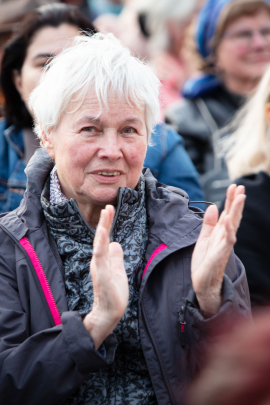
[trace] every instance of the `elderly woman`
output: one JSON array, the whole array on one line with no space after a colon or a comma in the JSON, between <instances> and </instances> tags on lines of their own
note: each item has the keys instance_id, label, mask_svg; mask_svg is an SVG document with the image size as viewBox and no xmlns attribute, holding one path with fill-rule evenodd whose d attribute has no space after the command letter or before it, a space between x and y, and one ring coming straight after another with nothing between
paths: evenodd
<instances>
[{"instance_id":1,"label":"elderly woman","mask_svg":"<svg viewBox=\"0 0 270 405\"><path fill-rule=\"evenodd\" d=\"M243 187L230 186L224 213L219 220L216 206L208 207L202 227L201 211L197 208L190 209L187 195L179 189L159 184L147 169L142 169L150 134L159 114L158 92L159 81L149 68L132 56L112 35L79 36L73 45L54 58L39 85L30 96L30 103L36 122L35 130L44 148L37 150L26 169L28 181L25 195L19 208L3 216L0 221L0 338L0 397L4 404L124 404L182 404L185 385L200 366L199 354L206 331L213 330L220 323L230 326L232 312L248 318L250 314L249 299L244 269L238 259L231 253L245 198Z\"/></svg>"},{"instance_id":2,"label":"elderly woman","mask_svg":"<svg viewBox=\"0 0 270 405\"><path fill-rule=\"evenodd\" d=\"M90 21L82 15L76 7L58 3L41 7L26 16L17 27L14 35L5 48L0 77L0 83L5 101L5 119L0 122L0 214L16 209L22 200L26 185L25 167L39 145L39 141L33 131L33 118L26 101L32 91L38 84L42 75L42 69L51 59L63 50L80 31L95 31ZM159 181L172 186L184 189L192 201L201 201L205 199L198 179L198 175L184 147L183 139L170 126L160 123L154 127L152 144L148 146L145 162L145 166L149 167L154 175ZM201 203L198 208L203 208Z\"/></svg>"}]
</instances>

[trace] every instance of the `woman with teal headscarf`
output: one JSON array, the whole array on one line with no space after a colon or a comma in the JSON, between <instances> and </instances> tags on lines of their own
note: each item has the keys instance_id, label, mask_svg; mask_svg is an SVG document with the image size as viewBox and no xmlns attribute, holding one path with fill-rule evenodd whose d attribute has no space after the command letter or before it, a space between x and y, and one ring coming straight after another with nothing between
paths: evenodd
<instances>
[{"instance_id":1,"label":"woman with teal headscarf","mask_svg":"<svg viewBox=\"0 0 270 405\"><path fill-rule=\"evenodd\" d=\"M199 70L200 74L190 78L185 84L183 90L184 100L178 102L167 110L166 118L184 138L187 151L200 174L207 174L213 170L221 172L218 180L224 180L226 185L226 171L222 166L222 162L214 156L218 145L216 141L220 128L227 124L244 101L246 96L254 88L261 77L270 61L270 0L207 0L197 16L194 36L196 52L196 56L200 61ZM219 189L222 195L210 196L211 201L217 202L223 195L223 189ZM207 179L204 175L205 193L209 196Z\"/></svg>"}]
</instances>

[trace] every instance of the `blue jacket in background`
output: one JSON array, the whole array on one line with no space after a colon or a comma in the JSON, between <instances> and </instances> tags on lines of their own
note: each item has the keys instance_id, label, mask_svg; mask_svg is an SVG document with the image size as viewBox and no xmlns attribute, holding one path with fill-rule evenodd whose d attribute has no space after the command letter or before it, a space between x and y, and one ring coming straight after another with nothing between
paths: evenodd
<instances>
[{"instance_id":1,"label":"blue jacket in background","mask_svg":"<svg viewBox=\"0 0 270 405\"><path fill-rule=\"evenodd\" d=\"M188 194L190 201L204 201L204 194L200 185L197 171L185 149L183 139L171 126L164 124L157 124L151 138L151 146L148 146L146 157L144 162L144 166L149 168L153 174L158 180L161 183L183 189ZM190 204L192 205L204 209L204 204Z\"/></svg>"},{"instance_id":2,"label":"blue jacket in background","mask_svg":"<svg viewBox=\"0 0 270 405\"><path fill-rule=\"evenodd\" d=\"M203 193L199 183L197 173L185 149L182 137L168 125L160 124L155 127L155 132L152 136L152 146L148 147L147 153L144 165L149 168L157 179L162 183L183 189L189 196L191 201L199 201L204 199ZM6 120L0 121L0 213L11 211L18 207L23 197L26 186L26 176L24 172L25 167L24 156L24 147L22 130L18 130L13 126L7 127ZM204 208L203 204L198 204L198 208Z\"/></svg>"}]
</instances>

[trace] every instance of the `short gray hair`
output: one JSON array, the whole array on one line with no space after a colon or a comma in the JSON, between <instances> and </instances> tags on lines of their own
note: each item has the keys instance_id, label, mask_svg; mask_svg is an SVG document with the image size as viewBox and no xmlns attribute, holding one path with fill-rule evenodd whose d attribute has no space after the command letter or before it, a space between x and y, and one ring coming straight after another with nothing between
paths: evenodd
<instances>
[{"instance_id":1,"label":"short gray hair","mask_svg":"<svg viewBox=\"0 0 270 405\"><path fill-rule=\"evenodd\" d=\"M150 142L151 133L158 120L160 107L158 96L160 83L158 79L149 67L143 62L131 55L130 50L122 46L120 42L111 34L104 34L98 33L91 36L87 35L76 36L72 44L55 57L45 70L40 83L32 92L29 99L29 104L34 116L35 124L35 132L41 140L41 126L45 133L56 128L62 115L66 110L72 101L78 100L82 103L88 91L94 91L99 102L101 112L103 107L108 108L108 94L110 93L138 108L145 109L146 123L148 138Z\"/></svg>"}]
</instances>

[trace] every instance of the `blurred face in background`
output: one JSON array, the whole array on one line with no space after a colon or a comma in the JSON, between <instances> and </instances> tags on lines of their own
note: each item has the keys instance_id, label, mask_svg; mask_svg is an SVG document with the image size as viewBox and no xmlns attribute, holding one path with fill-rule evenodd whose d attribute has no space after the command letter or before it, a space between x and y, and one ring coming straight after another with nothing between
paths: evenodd
<instances>
[{"instance_id":1,"label":"blurred face in background","mask_svg":"<svg viewBox=\"0 0 270 405\"><path fill-rule=\"evenodd\" d=\"M51 26L45 27L36 32L27 50L26 56L20 73L16 69L13 73L14 83L27 107L30 94L38 84L41 78L44 67L51 59L62 51L78 33L79 29L73 25L63 24L58 27L53 27Z\"/></svg>"},{"instance_id":2,"label":"blurred face in background","mask_svg":"<svg viewBox=\"0 0 270 405\"><path fill-rule=\"evenodd\" d=\"M217 71L221 76L225 85L228 89L237 93L244 93L253 88L261 77L270 61L270 13L264 8L259 10L256 14L249 16L243 16L236 19L227 26L220 42L217 48L216 55L216 62L215 64Z\"/></svg>"}]
</instances>

